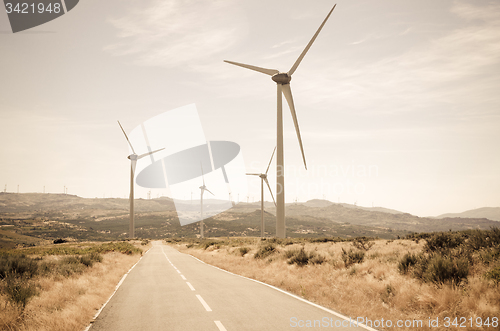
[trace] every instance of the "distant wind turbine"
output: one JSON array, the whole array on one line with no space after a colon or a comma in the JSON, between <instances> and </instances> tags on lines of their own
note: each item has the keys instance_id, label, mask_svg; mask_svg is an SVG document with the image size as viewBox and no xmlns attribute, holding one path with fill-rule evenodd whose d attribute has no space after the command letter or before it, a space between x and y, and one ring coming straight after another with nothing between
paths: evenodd
<instances>
[{"instance_id":1,"label":"distant wind turbine","mask_svg":"<svg viewBox=\"0 0 500 331\"><path fill-rule=\"evenodd\" d=\"M284 180L284 161L283 138L282 93L284 95L290 108L305 167L307 169L306 161L304 152L298 123L290 87L290 82L293 74L296 70L328 19L336 6L335 4L331 10L301 54L288 72L281 72L275 69L268 69L240 63L225 60L225 62L272 76L272 80L277 83L277 199L276 222L276 236L279 238L286 238L285 219L285 203Z\"/></svg>"},{"instance_id":2,"label":"distant wind turbine","mask_svg":"<svg viewBox=\"0 0 500 331\"><path fill-rule=\"evenodd\" d=\"M215 196L212 192L207 189L204 180L204 176L203 167L201 166L202 175L203 185L199 187L201 191L201 200L200 213L201 217L200 228L200 234L201 238L204 238L204 230L203 211L203 195L205 190L214 196Z\"/></svg>"},{"instance_id":3,"label":"distant wind turbine","mask_svg":"<svg viewBox=\"0 0 500 331\"><path fill-rule=\"evenodd\" d=\"M139 159L157 152L163 150L163 148L153 151L139 155L136 154L132 145L129 139L119 121L118 120L119 125L125 136L134 154L129 155L128 157L131 161L131 166L130 189L130 194L129 198L130 206L130 213L129 234L129 238L135 238L134 213L134 179L136 164Z\"/></svg>"},{"instance_id":4,"label":"distant wind turbine","mask_svg":"<svg viewBox=\"0 0 500 331\"><path fill-rule=\"evenodd\" d=\"M274 203L276 207L276 204L272 191L267 178L267 174L271 164L274 154L276 150L276 146L272 154L270 161L266 170L265 173L248 173L245 175L250 175L259 176L261 179L261 236L263 239L264 235L264 183L265 181L268 187Z\"/></svg>"}]
</instances>

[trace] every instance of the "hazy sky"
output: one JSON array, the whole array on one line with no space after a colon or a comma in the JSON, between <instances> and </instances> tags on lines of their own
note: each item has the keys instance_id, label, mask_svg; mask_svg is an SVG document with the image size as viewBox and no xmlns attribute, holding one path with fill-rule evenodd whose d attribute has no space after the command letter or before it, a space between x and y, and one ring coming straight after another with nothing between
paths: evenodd
<instances>
[{"instance_id":1,"label":"hazy sky","mask_svg":"<svg viewBox=\"0 0 500 331\"><path fill-rule=\"evenodd\" d=\"M66 184L69 193L85 197L127 197L129 190L129 150L116 119L129 131L145 120L168 110L195 103L208 140L231 140L240 144L247 169L250 173L264 171L276 141L276 85L268 76L224 63L224 59L288 71L335 2L331 1L297 1L105 0L82 0L72 11L55 20L24 32L12 34L6 13L0 12L0 188L14 193L19 183L21 192L61 192ZM309 170L305 172L288 107L284 107L286 183L286 202L319 198L367 206L381 206L425 216L500 204L500 3L495 1L405 1L337 0L337 7L293 77L291 84ZM260 180L249 177L250 201L260 199ZM146 189L138 189L136 197L146 198ZM274 190L274 162L269 178ZM153 196L165 194L165 190L152 192Z\"/></svg>"}]
</instances>

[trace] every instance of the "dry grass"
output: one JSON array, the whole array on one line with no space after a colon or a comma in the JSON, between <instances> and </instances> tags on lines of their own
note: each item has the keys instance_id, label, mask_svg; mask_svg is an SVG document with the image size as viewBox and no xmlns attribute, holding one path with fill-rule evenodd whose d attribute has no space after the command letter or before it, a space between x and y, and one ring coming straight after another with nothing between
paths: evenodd
<instances>
[{"instance_id":1,"label":"dry grass","mask_svg":"<svg viewBox=\"0 0 500 331\"><path fill-rule=\"evenodd\" d=\"M14 305L10 304L5 296L0 296L0 330L32 331L81 330L85 329L97 311L113 292L116 285L124 274L139 260L141 254L128 255L116 252L110 252L103 255L103 263L95 263L81 274L74 274L68 277L55 274L40 276L35 279L37 284L38 295L32 298L23 312ZM58 256L52 256L47 259L58 259ZM142 246L144 250L149 246Z\"/></svg>"},{"instance_id":2,"label":"dry grass","mask_svg":"<svg viewBox=\"0 0 500 331\"><path fill-rule=\"evenodd\" d=\"M408 240L387 241L379 240L367 251L363 262L346 268L341 257L343 248L346 251L354 247L350 242L332 243L304 243L285 246L276 245L276 252L263 259L253 258L261 245L260 239L250 240L231 241L204 249L200 249L193 245L179 244L173 245L179 250L192 255L208 263L232 272L273 285L353 318L366 317L372 320L391 320L394 324L398 320L423 320L423 327L418 330L449 330L443 326L436 328L427 327L428 319L439 317L441 324L445 317L485 318L500 317L500 288L482 277L482 271L478 270L469 276L468 282L459 286L427 284L408 275L402 275L398 270L398 262L405 253L419 253L423 250L424 240L419 243ZM297 250L303 247L306 253L324 256L325 262L321 264L308 264L302 267L287 263L286 251ZM240 247L248 247L250 251L241 257ZM403 328L398 330L415 330L415 327ZM460 330L476 330L476 328L467 327Z\"/></svg>"}]
</instances>

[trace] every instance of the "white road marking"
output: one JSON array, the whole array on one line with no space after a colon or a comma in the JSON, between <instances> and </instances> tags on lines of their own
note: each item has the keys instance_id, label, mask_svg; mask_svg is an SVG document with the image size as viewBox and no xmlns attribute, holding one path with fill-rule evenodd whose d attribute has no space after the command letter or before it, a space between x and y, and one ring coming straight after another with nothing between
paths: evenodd
<instances>
[{"instance_id":1,"label":"white road marking","mask_svg":"<svg viewBox=\"0 0 500 331\"><path fill-rule=\"evenodd\" d=\"M196 295L196 296L199 300L203 306L206 310L207 311L209 312L212 311L210 307L208 305L203 299L200 295Z\"/></svg>"},{"instance_id":2,"label":"white road marking","mask_svg":"<svg viewBox=\"0 0 500 331\"><path fill-rule=\"evenodd\" d=\"M183 280L188 280L184 277L186 276L183 276L182 274L180 275Z\"/></svg>"},{"instance_id":3,"label":"white road marking","mask_svg":"<svg viewBox=\"0 0 500 331\"><path fill-rule=\"evenodd\" d=\"M343 315L332 310L299 297L298 296L276 287L257 280L242 276L220 268L209 264L191 255L187 254L189 256L195 259L204 264L220 270L229 274L233 275L255 282L271 288L278 291L290 296L298 300L318 308L340 318L349 321L350 319ZM373 331L379 331L361 323L356 326L358 326L366 330Z\"/></svg>"},{"instance_id":4,"label":"white road marking","mask_svg":"<svg viewBox=\"0 0 500 331\"><path fill-rule=\"evenodd\" d=\"M193 291L195 291L194 287L188 282L185 283L190 287L190 289Z\"/></svg>"},{"instance_id":5,"label":"white road marking","mask_svg":"<svg viewBox=\"0 0 500 331\"><path fill-rule=\"evenodd\" d=\"M179 270L175 270L180 274L181 272Z\"/></svg>"},{"instance_id":6,"label":"white road marking","mask_svg":"<svg viewBox=\"0 0 500 331\"><path fill-rule=\"evenodd\" d=\"M221 331L227 331L226 329L220 321L214 321L216 325L219 329Z\"/></svg>"}]
</instances>

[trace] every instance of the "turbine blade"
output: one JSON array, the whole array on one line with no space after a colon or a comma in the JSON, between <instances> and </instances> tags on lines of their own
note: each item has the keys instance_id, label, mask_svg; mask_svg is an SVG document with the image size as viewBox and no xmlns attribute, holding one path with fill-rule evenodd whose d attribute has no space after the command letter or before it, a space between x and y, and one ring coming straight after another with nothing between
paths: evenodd
<instances>
[{"instance_id":1,"label":"turbine blade","mask_svg":"<svg viewBox=\"0 0 500 331\"><path fill-rule=\"evenodd\" d=\"M205 188L204 190L205 190L214 196L215 196L211 191Z\"/></svg>"},{"instance_id":2,"label":"turbine blade","mask_svg":"<svg viewBox=\"0 0 500 331\"><path fill-rule=\"evenodd\" d=\"M254 173L246 173L246 175L249 175L260 176L260 174Z\"/></svg>"},{"instance_id":3,"label":"turbine blade","mask_svg":"<svg viewBox=\"0 0 500 331\"><path fill-rule=\"evenodd\" d=\"M120 124L121 129L125 136L134 154L136 154L130 141L119 121L118 120L119 126Z\"/></svg>"},{"instance_id":4,"label":"turbine blade","mask_svg":"<svg viewBox=\"0 0 500 331\"><path fill-rule=\"evenodd\" d=\"M276 146L275 149L274 149L269 163L265 173L267 176L267 173L270 167L274 154L276 150Z\"/></svg>"},{"instance_id":5,"label":"turbine blade","mask_svg":"<svg viewBox=\"0 0 500 331\"><path fill-rule=\"evenodd\" d=\"M271 188L269 183L266 177L264 180L266 183L269 189L269 191L272 197L273 201L276 207L276 204Z\"/></svg>"},{"instance_id":6,"label":"turbine blade","mask_svg":"<svg viewBox=\"0 0 500 331\"><path fill-rule=\"evenodd\" d=\"M242 67L256 71L272 76L273 75L279 73L279 71L274 69L268 69L254 66L240 63L235 62L231 61L224 60L224 62Z\"/></svg>"},{"instance_id":7,"label":"turbine blade","mask_svg":"<svg viewBox=\"0 0 500 331\"><path fill-rule=\"evenodd\" d=\"M302 154L305 167L307 169L306 161L302 143L299 127L295 110L293 99L291 92L290 84L286 84L282 85L282 90L285 97L289 106L293 120L295 127L300 147Z\"/></svg>"},{"instance_id":8,"label":"turbine blade","mask_svg":"<svg viewBox=\"0 0 500 331\"><path fill-rule=\"evenodd\" d=\"M337 5L335 4L323 22L310 41L299 57L293 65L291 69L289 70L288 75L292 75L295 71L306 54L318 35L326 22Z\"/></svg>"},{"instance_id":9,"label":"turbine blade","mask_svg":"<svg viewBox=\"0 0 500 331\"><path fill-rule=\"evenodd\" d=\"M151 152L145 153L138 156L137 159L140 159L151 154L155 153L164 149L166 148L162 148Z\"/></svg>"}]
</instances>

